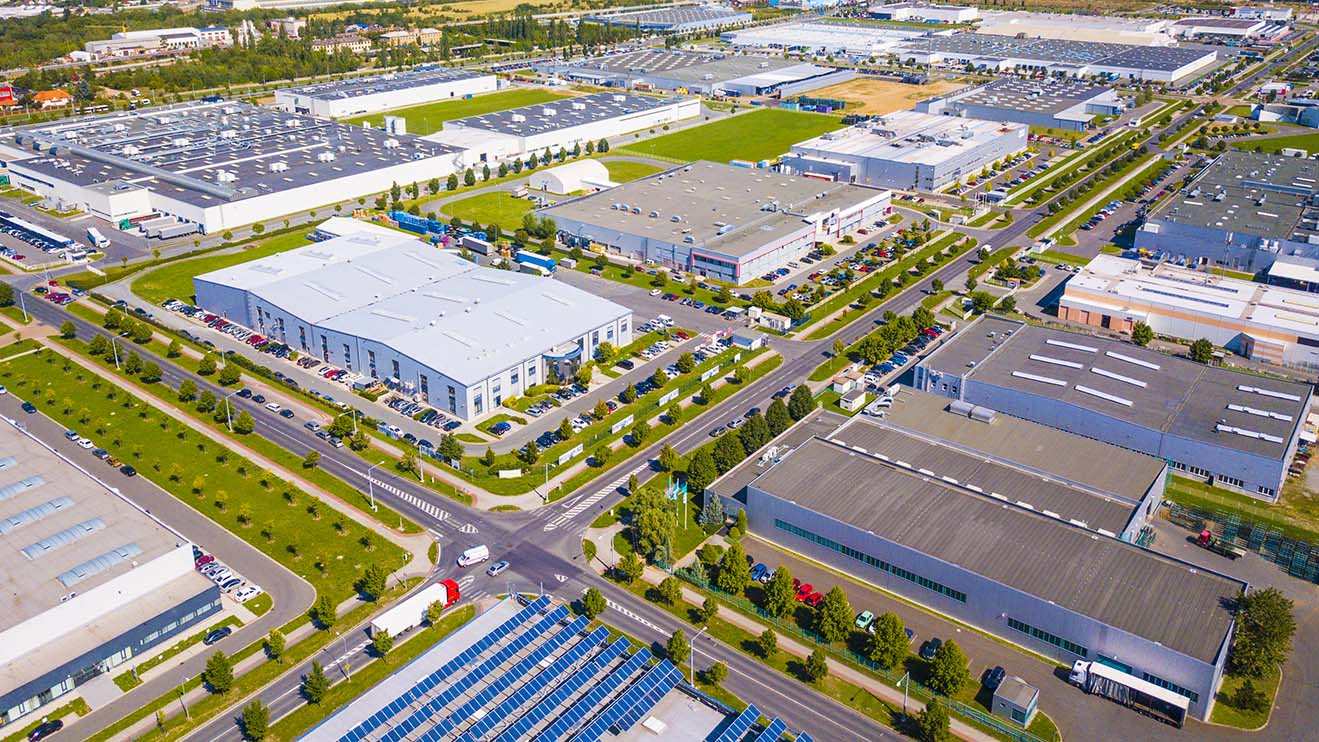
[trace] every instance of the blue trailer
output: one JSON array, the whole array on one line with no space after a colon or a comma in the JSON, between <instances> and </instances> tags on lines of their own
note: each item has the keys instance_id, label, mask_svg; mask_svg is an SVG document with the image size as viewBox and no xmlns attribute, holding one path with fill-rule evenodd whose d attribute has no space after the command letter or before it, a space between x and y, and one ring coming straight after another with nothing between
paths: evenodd
<instances>
[{"instance_id":1,"label":"blue trailer","mask_svg":"<svg viewBox=\"0 0 1319 742\"><path fill-rule=\"evenodd\" d=\"M524 250L520 250L515 253L515 260L519 263L538 266L552 273L557 270L557 262L555 259Z\"/></svg>"}]
</instances>

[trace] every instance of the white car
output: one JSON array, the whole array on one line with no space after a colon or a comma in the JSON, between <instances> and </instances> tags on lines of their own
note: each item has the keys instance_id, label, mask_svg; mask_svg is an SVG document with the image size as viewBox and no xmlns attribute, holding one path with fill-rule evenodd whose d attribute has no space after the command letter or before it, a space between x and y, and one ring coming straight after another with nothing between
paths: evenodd
<instances>
[{"instance_id":1,"label":"white car","mask_svg":"<svg viewBox=\"0 0 1319 742\"><path fill-rule=\"evenodd\" d=\"M244 603L262 593L263 589L258 586L249 584L237 591L234 595L234 599L240 603Z\"/></svg>"},{"instance_id":2,"label":"white car","mask_svg":"<svg viewBox=\"0 0 1319 742\"><path fill-rule=\"evenodd\" d=\"M8 394L7 393L7 389L4 385L0 385L0 395Z\"/></svg>"},{"instance_id":3,"label":"white car","mask_svg":"<svg viewBox=\"0 0 1319 742\"><path fill-rule=\"evenodd\" d=\"M78 438L77 445L81 448L87 450L94 448L94 443L89 439L84 437Z\"/></svg>"},{"instance_id":4,"label":"white car","mask_svg":"<svg viewBox=\"0 0 1319 742\"><path fill-rule=\"evenodd\" d=\"M208 574L209 579L218 585L221 584L230 578L234 576L233 572L227 568L223 568L209 575Z\"/></svg>"},{"instance_id":5,"label":"white car","mask_svg":"<svg viewBox=\"0 0 1319 742\"><path fill-rule=\"evenodd\" d=\"M653 297L660 296L663 292L659 289L652 289L648 294Z\"/></svg>"},{"instance_id":6,"label":"white car","mask_svg":"<svg viewBox=\"0 0 1319 742\"><path fill-rule=\"evenodd\" d=\"M281 409L281 405L274 402L270 402L265 405L265 408L273 412L277 412Z\"/></svg>"}]
</instances>

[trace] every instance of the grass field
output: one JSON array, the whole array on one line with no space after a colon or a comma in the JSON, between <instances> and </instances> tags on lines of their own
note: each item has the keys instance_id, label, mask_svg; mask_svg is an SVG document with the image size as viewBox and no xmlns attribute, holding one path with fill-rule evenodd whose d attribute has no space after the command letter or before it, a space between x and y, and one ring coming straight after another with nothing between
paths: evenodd
<instances>
[{"instance_id":1,"label":"grass field","mask_svg":"<svg viewBox=\"0 0 1319 742\"><path fill-rule=\"evenodd\" d=\"M403 117L407 123L408 132L412 134L425 135L439 131L445 121L535 104L563 97L563 94L544 89L529 89L519 88L479 96L469 99L449 100L393 110L388 114ZM368 121L373 126L381 126L385 113L345 119L344 123L358 125Z\"/></svg>"},{"instance_id":2,"label":"grass field","mask_svg":"<svg viewBox=\"0 0 1319 742\"><path fill-rule=\"evenodd\" d=\"M639 162L620 160L602 162L607 168L611 180L620 183L632 181L665 170L665 166L656 165Z\"/></svg>"},{"instance_id":3,"label":"grass field","mask_svg":"<svg viewBox=\"0 0 1319 742\"><path fill-rule=\"evenodd\" d=\"M763 109L626 146L628 150L644 154L651 154L688 161L703 160L726 162L733 159L758 160L773 158L787 152L792 144L842 128L841 119L827 115L772 109Z\"/></svg>"},{"instance_id":4,"label":"grass field","mask_svg":"<svg viewBox=\"0 0 1319 742\"><path fill-rule=\"evenodd\" d=\"M1276 153L1285 148L1292 148L1304 150L1312 154L1319 150L1319 133L1312 133L1293 136L1270 138L1248 138L1232 143L1233 147L1240 150L1253 151L1258 147L1265 153Z\"/></svg>"},{"instance_id":5,"label":"grass field","mask_svg":"<svg viewBox=\"0 0 1319 742\"><path fill-rule=\"evenodd\" d=\"M131 288L134 293L153 304L159 304L168 298L176 298L189 301L193 295L192 278L197 275L310 244L301 231L281 235L253 245L235 253L211 255L167 264L144 274L133 281Z\"/></svg>"},{"instance_id":6,"label":"grass field","mask_svg":"<svg viewBox=\"0 0 1319 742\"><path fill-rule=\"evenodd\" d=\"M467 222L477 222L484 224L497 223L505 230L510 232L521 227L524 214L530 211L535 204L527 199L519 199L504 191L498 191L478 195L443 205L440 209L446 214L457 217Z\"/></svg>"},{"instance_id":7,"label":"grass field","mask_svg":"<svg viewBox=\"0 0 1319 742\"><path fill-rule=\"evenodd\" d=\"M859 78L810 92L809 97L839 99L847 102L846 113L885 114L910 108L915 102L963 88L963 84L942 80L925 85L916 85L870 78Z\"/></svg>"}]
</instances>

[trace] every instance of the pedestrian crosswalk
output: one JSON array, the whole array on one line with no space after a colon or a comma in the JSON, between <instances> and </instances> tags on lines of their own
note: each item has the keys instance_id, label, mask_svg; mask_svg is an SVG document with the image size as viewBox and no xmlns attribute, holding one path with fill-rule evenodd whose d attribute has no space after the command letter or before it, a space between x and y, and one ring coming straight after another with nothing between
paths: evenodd
<instances>
[{"instance_id":1,"label":"pedestrian crosswalk","mask_svg":"<svg viewBox=\"0 0 1319 742\"><path fill-rule=\"evenodd\" d=\"M648 461L644 461L633 469L620 475L620 477L593 494L579 498L567 505L568 509L553 518L543 527L543 531L548 532L565 526L570 521L627 483L630 477L637 474L650 465Z\"/></svg>"},{"instance_id":2,"label":"pedestrian crosswalk","mask_svg":"<svg viewBox=\"0 0 1319 742\"><path fill-rule=\"evenodd\" d=\"M333 668L360 652L371 642L363 641L349 649L326 665L326 669Z\"/></svg>"},{"instance_id":3,"label":"pedestrian crosswalk","mask_svg":"<svg viewBox=\"0 0 1319 742\"><path fill-rule=\"evenodd\" d=\"M459 579L458 583L460 591L466 590L475 580L475 577L471 575L467 575Z\"/></svg>"},{"instance_id":4,"label":"pedestrian crosswalk","mask_svg":"<svg viewBox=\"0 0 1319 742\"><path fill-rule=\"evenodd\" d=\"M622 607L610 599L606 599L607 606L621 614L661 634L665 633L660 627L632 611Z\"/></svg>"},{"instance_id":5,"label":"pedestrian crosswalk","mask_svg":"<svg viewBox=\"0 0 1319 742\"><path fill-rule=\"evenodd\" d=\"M443 527L454 528L463 534L475 534L479 532L476 526L468 524L447 523L451 514L433 503L416 496L392 484L372 478L370 482L373 487L379 488L395 496L426 514L437 521Z\"/></svg>"}]
</instances>

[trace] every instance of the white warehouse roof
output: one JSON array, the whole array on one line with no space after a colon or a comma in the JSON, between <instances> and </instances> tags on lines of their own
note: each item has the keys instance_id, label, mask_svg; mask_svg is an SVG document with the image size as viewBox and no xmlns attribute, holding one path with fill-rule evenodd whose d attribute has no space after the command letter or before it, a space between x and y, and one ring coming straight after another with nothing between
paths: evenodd
<instances>
[{"instance_id":1,"label":"white warehouse roof","mask_svg":"<svg viewBox=\"0 0 1319 742\"><path fill-rule=\"evenodd\" d=\"M481 267L449 251L430 247L406 235L381 235L360 233L337 238L198 276L195 280L246 291L308 323L389 346L395 350L462 383L474 383L591 331L610 319L631 314L627 308L549 278Z\"/></svg>"}]
</instances>

